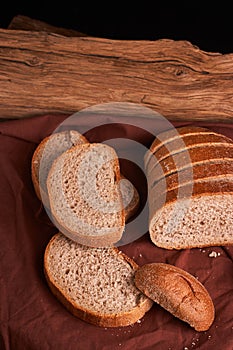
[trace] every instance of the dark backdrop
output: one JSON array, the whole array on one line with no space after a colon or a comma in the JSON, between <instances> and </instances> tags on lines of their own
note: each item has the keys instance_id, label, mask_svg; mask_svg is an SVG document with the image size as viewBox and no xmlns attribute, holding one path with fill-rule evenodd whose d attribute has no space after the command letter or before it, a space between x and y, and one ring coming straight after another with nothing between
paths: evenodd
<instances>
[{"instance_id":1,"label":"dark backdrop","mask_svg":"<svg viewBox=\"0 0 233 350\"><path fill-rule=\"evenodd\" d=\"M7 27L12 17L17 14L27 15L47 22L54 25L72 28L90 35L109 38L122 39L156 39L165 38L187 40L191 41L195 45L206 51L212 51L225 53L229 52L233 52L233 13L231 9L231 2L220 1L207 3L203 0L202 3L191 1L170 2L166 1L155 1L148 3L144 1L129 3L125 1L124 5L117 2L109 2L103 6L100 2L92 1L94 2L87 1L84 3L77 0L75 3L68 0L59 0L55 3L48 1L19 1L15 4L10 2L5 3L1 1L0 18L0 27Z\"/></svg>"}]
</instances>

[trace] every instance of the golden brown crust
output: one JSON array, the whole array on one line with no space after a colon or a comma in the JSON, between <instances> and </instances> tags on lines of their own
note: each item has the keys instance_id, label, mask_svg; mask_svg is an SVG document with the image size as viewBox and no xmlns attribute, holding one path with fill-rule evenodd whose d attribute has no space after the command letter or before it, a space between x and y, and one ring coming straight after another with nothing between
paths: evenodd
<instances>
[{"instance_id":1,"label":"golden brown crust","mask_svg":"<svg viewBox=\"0 0 233 350\"><path fill-rule=\"evenodd\" d=\"M168 264L156 263L146 264L138 269L135 274L135 284L143 293L160 305L176 317L188 323L198 331L204 331L208 330L213 322L215 313L212 300L206 288L193 276L187 272L177 267Z\"/></svg>"},{"instance_id":2,"label":"golden brown crust","mask_svg":"<svg viewBox=\"0 0 233 350\"><path fill-rule=\"evenodd\" d=\"M114 314L103 314L86 309L81 306L75 305L73 301L69 299L69 297L53 279L49 273L48 258L50 247L53 242L56 238L60 234L58 233L51 239L46 248L44 256L44 271L46 279L50 289L55 296L66 308L70 312L75 316L87 322L98 326L105 327L121 327L130 325L136 322L143 317L146 312L149 311L153 304L152 300L143 296L142 300L140 301L138 305L131 310L127 312L118 313ZM123 253L116 248L112 248L118 253L118 257L128 262L135 271L139 266L131 259Z\"/></svg>"}]
</instances>

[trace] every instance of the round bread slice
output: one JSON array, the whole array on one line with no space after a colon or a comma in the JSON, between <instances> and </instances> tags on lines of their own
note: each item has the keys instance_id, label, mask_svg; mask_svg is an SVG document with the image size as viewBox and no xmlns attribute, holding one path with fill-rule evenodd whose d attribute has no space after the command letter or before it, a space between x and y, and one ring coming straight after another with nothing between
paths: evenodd
<instances>
[{"instance_id":1,"label":"round bread slice","mask_svg":"<svg viewBox=\"0 0 233 350\"><path fill-rule=\"evenodd\" d=\"M225 245L233 245L233 239L232 229L233 221L233 175L227 175L224 177L214 177L191 182L161 195L157 197L149 197L149 231L152 242L157 246L168 249L185 249L189 248Z\"/></svg>"},{"instance_id":2,"label":"round bread slice","mask_svg":"<svg viewBox=\"0 0 233 350\"><path fill-rule=\"evenodd\" d=\"M49 286L52 292L57 298L72 314L86 322L103 327L119 327L131 325L139 320L151 308L153 301L148 298L137 289L134 283L134 274L138 267L136 263L116 248L92 248L84 246L70 240L60 233L53 237L47 246L44 257L44 269L46 278Z\"/></svg>"},{"instance_id":3,"label":"round bread slice","mask_svg":"<svg viewBox=\"0 0 233 350\"><path fill-rule=\"evenodd\" d=\"M47 183L51 212L55 223L61 232L81 244L97 247L103 247L112 245L120 239L123 233L125 222L125 218L121 194L119 188L120 173L119 168L119 163L117 155L113 148L104 144L96 143L75 146L65 152L55 160L48 174Z\"/></svg>"},{"instance_id":4,"label":"round bread slice","mask_svg":"<svg viewBox=\"0 0 233 350\"><path fill-rule=\"evenodd\" d=\"M168 264L158 263L145 264L137 270L135 274L135 284L142 292L176 317L186 322L197 331L204 331L208 330L214 321L215 313L213 302L206 288L193 276L182 269Z\"/></svg>"}]
</instances>

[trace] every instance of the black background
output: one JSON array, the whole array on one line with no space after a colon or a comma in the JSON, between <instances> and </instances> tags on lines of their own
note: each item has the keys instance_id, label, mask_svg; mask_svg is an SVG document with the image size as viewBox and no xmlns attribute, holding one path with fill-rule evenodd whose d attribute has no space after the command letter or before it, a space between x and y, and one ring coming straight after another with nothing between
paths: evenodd
<instances>
[{"instance_id":1,"label":"black background","mask_svg":"<svg viewBox=\"0 0 233 350\"><path fill-rule=\"evenodd\" d=\"M5 3L1 1L0 20L0 27L6 28L13 16L19 14L42 20L54 25L78 30L89 35L115 39L134 39L139 40L143 39L154 40L164 38L168 38L178 40L188 40L203 50L208 51L226 53L233 52L233 12L231 9L231 2L212 2L207 3L203 0L202 3L189 1L171 2L166 1L140 2L126 2L122 4L113 1L103 4L95 1L91 2L86 1L85 3L79 1L73 2L62 0L55 3L39 1L20 1L15 4L11 2Z\"/></svg>"}]
</instances>

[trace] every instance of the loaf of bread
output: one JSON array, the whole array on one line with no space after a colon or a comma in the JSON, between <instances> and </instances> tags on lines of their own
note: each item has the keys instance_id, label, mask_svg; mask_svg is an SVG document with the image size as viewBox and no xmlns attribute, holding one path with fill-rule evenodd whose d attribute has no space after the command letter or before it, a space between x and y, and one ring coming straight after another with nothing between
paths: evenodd
<instances>
[{"instance_id":1,"label":"loaf of bread","mask_svg":"<svg viewBox=\"0 0 233 350\"><path fill-rule=\"evenodd\" d=\"M153 263L149 264L145 264L136 271L135 276L135 283L138 289L147 296L178 318L186 322L196 329L196 331L204 331L208 330L213 322L215 313L213 303L211 298L205 287L193 276L184 270L168 264L158 263Z\"/></svg>"},{"instance_id":2,"label":"loaf of bread","mask_svg":"<svg viewBox=\"0 0 233 350\"><path fill-rule=\"evenodd\" d=\"M61 131L63 132L54 133L42 140L36 149L32 157L31 168L32 180L37 197L42 200L45 207L49 210L50 206L47 188L47 184L46 184L49 171L50 170L55 159L64 152L76 145L89 143L87 139L76 130ZM137 211L140 203L139 193L133 184L121 174L120 188L122 196L124 209L125 209L125 219L126 223Z\"/></svg>"},{"instance_id":3,"label":"loaf of bread","mask_svg":"<svg viewBox=\"0 0 233 350\"><path fill-rule=\"evenodd\" d=\"M178 136L179 127L172 137L167 131L168 139L161 137L164 141L153 143L155 150L148 163L148 158L146 164L148 184L148 193L150 217L149 222L149 231L152 242L158 246L169 249L178 249L233 244L233 236L230 229L233 223L232 211L233 199L233 141L225 136L203 129L197 128L195 136L187 136L185 131L194 133L195 127L181 128L180 141ZM159 152L169 144L177 145L181 141L183 147L175 148L175 152L170 147L171 154L165 152L159 153L163 160L157 160L157 151ZM203 134L207 142L199 144ZM185 138L187 143L185 147Z\"/></svg>"},{"instance_id":4,"label":"loaf of bread","mask_svg":"<svg viewBox=\"0 0 233 350\"><path fill-rule=\"evenodd\" d=\"M134 323L144 316L145 313L151 308L153 301L147 297L137 289L134 283L134 274L138 267L136 263L118 250L117 248L93 248L81 245L68 239L63 235L59 233L54 236L47 246L44 257L44 269L46 278L51 290L58 299L72 314L85 321L103 327L115 327L126 326Z\"/></svg>"}]
</instances>

